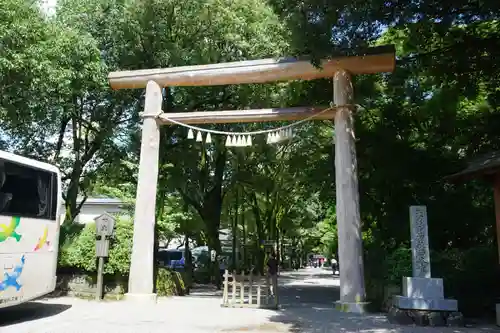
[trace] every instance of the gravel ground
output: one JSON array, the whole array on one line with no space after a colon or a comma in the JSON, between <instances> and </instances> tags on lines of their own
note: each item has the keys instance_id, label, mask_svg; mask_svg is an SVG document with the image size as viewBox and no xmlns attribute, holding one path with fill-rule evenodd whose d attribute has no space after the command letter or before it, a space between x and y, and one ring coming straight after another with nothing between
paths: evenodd
<instances>
[{"instance_id":1,"label":"gravel ground","mask_svg":"<svg viewBox=\"0 0 500 333\"><path fill-rule=\"evenodd\" d=\"M333 308L332 289L338 288L338 282L331 276L320 271L303 271L296 273L285 273L281 276L283 308L278 311L252 309L220 308L220 297L211 295L209 289L189 297L159 298L157 305L143 305L126 301L110 301L96 302L65 297L48 299L23 305L15 308L0 310L0 333L154 333L158 332L179 333L253 332L270 333L291 332L312 333L353 332L376 333L418 333L422 332L459 333L500 332L495 327L454 328L404 327L389 324L384 315L355 315L338 312Z\"/></svg>"}]
</instances>

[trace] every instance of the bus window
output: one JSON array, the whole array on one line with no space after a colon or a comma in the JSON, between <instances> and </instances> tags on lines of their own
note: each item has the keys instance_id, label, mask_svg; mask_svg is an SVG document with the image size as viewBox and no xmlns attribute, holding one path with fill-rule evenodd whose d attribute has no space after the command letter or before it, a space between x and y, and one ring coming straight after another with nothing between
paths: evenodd
<instances>
[{"instance_id":1,"label":"bus window","mask_svg":"<svg viewBox=\"0 0 500 333\"><path fill-rule=\"evenodd\" d=\"M48 219L55 220L57 219L56 213L57 215L58 205L58 194L59 196L58 189L58 178L56 173L51 173L50 186L50 197L49 195L50 200L48 201L50 210Z\"/></svg>"},{"instance_id":2,"label":"bus window","mask_svg":"<svg viewBox=\"0 0 500 333\"><path fill-rule=\"evenodd\" d=\"M12 198L12 194L8 193L4 193L2 192L2 188L5 182L6 176L5 170L4 169L4 165L3 161L0 160L0 212L2 212Z\"/></svg>"},{"instance_id":3,"label":"bus window","mask_svg":"<svg viewBox=\"0 0 500 333\"><path fill-rule=\"evenodd\" d=\"M54 208L53 200L54 186L53 186L55 174L12 162L2 161L3 166L4 178L3 186L0 189L0 200L3 204L0 214L34 218L49 219L55 220L55 212L52 212ZM57 185L55 186L55 193L57 193ZM57 194L55 200L57 202Z\"/></svg>"}]
</instances>

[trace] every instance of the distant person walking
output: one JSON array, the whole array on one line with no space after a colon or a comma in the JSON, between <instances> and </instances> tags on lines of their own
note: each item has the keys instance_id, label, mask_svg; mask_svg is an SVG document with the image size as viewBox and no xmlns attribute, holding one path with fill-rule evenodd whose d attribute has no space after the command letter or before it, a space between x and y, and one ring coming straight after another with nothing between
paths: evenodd
<instances>
[{"instance_id":1,"label":"distant person walking","mask_svg":"<svg viewBox=\"0 0 500 333\"><path fill-rule=\"evenodd\" d=\"M331 264L332 270L334 275L337 275L338 273L338 263L336 259L334 258L331 259Z\"/></svg>"},{"instance_id":2,"label":"distant person walking","mask_svg":"<svg viewBox=\"0 0 500 333\"><path fill-rule=\"evenodd\" d=\"M272 281L271 288L271 295L275 296L275 286L277 286L277 284L278 262L274 253L271 253L267 262L268 274Z\"/></svg>"},{"instance_id":3,"label":"distant person walking","mask_svg":"<svg viewBox=\"0 0 500 333\"><path fill-rule=\"evenodd\" d=\"M293 266L294 270L298 271L300 266L299 260L297 259L296 258L293 262Z\"/></svg>"}]
</instances>

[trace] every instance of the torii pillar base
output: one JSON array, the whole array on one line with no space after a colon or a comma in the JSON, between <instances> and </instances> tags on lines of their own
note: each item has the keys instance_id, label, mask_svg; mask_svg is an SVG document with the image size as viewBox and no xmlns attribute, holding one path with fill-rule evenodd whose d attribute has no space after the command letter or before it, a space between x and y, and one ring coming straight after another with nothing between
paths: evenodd
<instances>
[{"instance_id":1,"label":"torii pillar base","mask_svg":"<svg viewBox=\"0 0 500 333\"><path fill-rule=\"evenodd\" d=\"M336 309L343 312L354 313L362 314L368 312L367 307L368 307L370 303L368 302L356 302L352 303L348 302L337 301L336 303L335 301L335 309Z\"/></svg>"},{"instance_id":2,"label":"torii pillar base","mask_svg":"<svg viewBox=\"0 0 500 333\"><path fill-rule=\"evenodd\" d=\"M148 294L128 293L124 294L124 299L127 301L131 301L135 303L146 304L153 304L153 305L157 303L157 294L154 293Z\"/></svg>"}]
</instances>

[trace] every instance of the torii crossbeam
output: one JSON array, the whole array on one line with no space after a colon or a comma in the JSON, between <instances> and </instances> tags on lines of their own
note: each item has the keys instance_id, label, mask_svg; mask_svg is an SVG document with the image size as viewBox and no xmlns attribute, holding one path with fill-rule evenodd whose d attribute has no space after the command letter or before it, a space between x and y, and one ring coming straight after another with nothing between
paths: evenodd
<instances>
[{"instance_id":1,"label":"torii crossbeam","mask_svg":"<svg viewBox=\"0 0 500 333\"><path fill-rule=\"evenodd\" d=\"M299 79L309 80L327 77L333 77L334 108L318 116L318 119L334 119L335 127L335 157L336 207L339 243L340 281L340 298L339 305L342 310L350 312L363 312L365 304L365 292L362 243L356 156L351 103L353 92L351 74L370 74L393 71L395 67L395 47L388 45L336 55L335 57L320 62L321 68L314 67L308 60L292 59L269 59L172 68L112 72L108 75L111 88L121 89L146 88L145 108L143 115L142 139L135 209L133 245L127 299L155 300L153 274L153 254L156 195L160 137L159 125L172 124L169 119L191 124L249 122L304 119L321 110L321 108L299 108L176 113L162 114L162 87L175 86L203 86L268 82Z\"/></svg>"}]
</instances>

